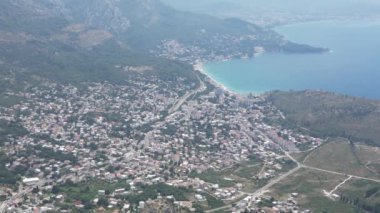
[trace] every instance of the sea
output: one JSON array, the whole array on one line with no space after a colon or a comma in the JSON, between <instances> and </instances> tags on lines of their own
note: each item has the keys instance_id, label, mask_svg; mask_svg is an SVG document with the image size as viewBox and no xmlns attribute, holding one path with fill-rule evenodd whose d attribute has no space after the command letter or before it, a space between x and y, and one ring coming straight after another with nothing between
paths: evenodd
<instances>
[{"instance_id":1,"label":"sea","mask_svg":"<svg viewBox=\"0 0 380 213\"><path fill-rule=\"evenodd\" d=\"M380 100L380 22L370 21L366 22L342 21L321 21L315 22L293 24L274 28L274 30L281 34L287 39L297 43L308 44L313 46L330 48L330 52L314 54L264 53L252 59L240 59L221 62L211 62L204 65L203 69L210 77L230 90L242 94L253 93L258 94L275 90L289 91L294 90L318 90L329 91L352 96Z\"/></svg>"}]
</instances>

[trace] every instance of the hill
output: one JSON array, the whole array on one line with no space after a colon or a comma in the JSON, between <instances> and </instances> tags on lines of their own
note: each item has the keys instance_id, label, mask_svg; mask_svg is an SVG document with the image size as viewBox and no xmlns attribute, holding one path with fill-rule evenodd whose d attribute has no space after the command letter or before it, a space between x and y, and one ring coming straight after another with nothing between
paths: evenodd
<instances>
[{"instance_id":1,"label":"hill","mask_svg":"<svg viewBox=\"0 0 380 213\"><path fill-rule=\"evenodd\" d=\"M106 1L100 0L87 0L79 2L70 0L64 2L62 10L67 17L74 17L91 26L108 30L118 35L118 38L134 49L147 52L154 52L157 54L162 54L169 51L177 57L188 57L195 54L199 57L206 58L213 56L223 56L252 55L254 46L263 46L266 50L271 51L306 52L317 52L324 51L325 49L296 44L285 40L277 33L237 19L220 19L212 16L179 11L169 7L157 0L126 0L120 1L110 0ZM174 50L168 49L168 45Z\"/></svg>"},{"instance_id":2,"label":"hill","mask_svg":"<svg viewBox=\"0 0 380 213\"><path fill-rule=\"evenodd\" d=\"M125 0L121 1L113 0L85 0L81 1L63 0L5 0L0 2L0 65L2 77L1 82L1 91L18 88L19 84L27 81L36 80L41 77L67 83L73 83L83 81L104 81L121 82L130 75L137 74L125 72L124 67L131 66L142 66L155 68L148 73L158 75L167 80L176 80L176 77L184 77L190 82L197 81L191 66L170 60L177 59L191 63L197 59L209 59L239 57L245 55L253 55L255 46L263 46L269 51L319 52L325 50L304 45L299 45L283 40L281 36L273 32L239 20L232 19L224 20L205 15L200 15L174 10L155 0Z\"/></svg>"},{"instance_id":3,"label":"hill","mask_svg":"<svg viewBox=\"0 0 380 213\"><path fill-rule=\"evenodd\" d=\"M293 92L281 92L277 91L268 95L268 101L273 103L276 107L284 113L286 119L281 121L282 124L291 128L299 128L308 129L312 135L319 137L343 137L355 142L364 142L371 145L380 146L380 134L378 130L380 126L380 102L330 93L330 92L307 91Z\"/></svg>"},{"instance_id":4,"label":"hill","mask_svg":"<svg viewBox=\"0 0 380 213\"><path fill-rule=\"evenodd\" d=\"M71 1L24 1L20 0L12 1L5 0L0 2L0 25L1 29L0 38L0 65L2 77L0 87L1 91L16 89L25 82L39 81L41 77L63 83L75 83L83 81L108 81L121 84L129 75L136 75L136 72L126 72L125 67L130 66L139 66L154 67L151 71L143 73L147 76L152 75L157 75L167 80L176 80L176 77L184 77L193 82L196 80L191 66L177 62L155 57L144 53L140 53L119 40L115 31L110 31L114 28L122 31L126 20L114 18L112 20L97 19L107 27L103 27L98 23L94 23L89 20L85 20L75 15L75 11L66 6ZM96 11L82 10L83 14L90 13L96 15Z\"/></svg>"}]
</instances>

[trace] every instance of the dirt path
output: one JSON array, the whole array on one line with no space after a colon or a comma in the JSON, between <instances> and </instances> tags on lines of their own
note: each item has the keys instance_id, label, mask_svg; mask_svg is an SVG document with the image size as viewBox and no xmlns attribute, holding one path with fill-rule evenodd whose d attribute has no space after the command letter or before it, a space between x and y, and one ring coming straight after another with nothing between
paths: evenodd
<instances>
[{"instance_id":1,"label":"dirt path","mask_svg":"<svg viewBox=\"0 0 380 213\"><path fill-rule=\"evenodd\" d=\"M348 181L352 179L352 176L350 176L342 182L337 185L334 189L329 192L330 196L331 195L343 185Z\"/></svg>"}]
</instances>

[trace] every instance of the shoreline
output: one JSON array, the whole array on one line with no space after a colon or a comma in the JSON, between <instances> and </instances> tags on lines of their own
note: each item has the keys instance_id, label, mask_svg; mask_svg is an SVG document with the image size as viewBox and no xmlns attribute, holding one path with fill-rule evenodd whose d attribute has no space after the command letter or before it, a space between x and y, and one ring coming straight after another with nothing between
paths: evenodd
<instances>
[{"instance_id":1,"label":"shoreline","mask_svg":"<svg viewBox=\"0 0 380 213\"><path fill-rule=\"evenodd\" d=\"M207 77L209 83L216 87L217 88L219 88L228 93L233 95L241 97L245 96L247 96L236 92L229 89L224 85L221 83L217 81L213 78L205 71L204 67L203 62L196 62L193 66L194 70L199 72Z\"/></svg>"},{"instance_id":2,"label":"shoreline","mask_svg":"<svg viewBox=\"0 0 380 213\"><path fill-rule=\"evenodd\" d=\"M252 95L256 97L260 97L264 96L267 92L254 92L250 91L244 92L240 92L234 91L228 88L224 85L216 80L211 76L210 76L204 68L204 63L199 61L193 64L193 68L194 70L199 72L205 76L207 77L209 83L216 87L221 89L227 93L228 93L235 96L243 98L246 97L251 94Z\"/></svg>"}]
</instances>

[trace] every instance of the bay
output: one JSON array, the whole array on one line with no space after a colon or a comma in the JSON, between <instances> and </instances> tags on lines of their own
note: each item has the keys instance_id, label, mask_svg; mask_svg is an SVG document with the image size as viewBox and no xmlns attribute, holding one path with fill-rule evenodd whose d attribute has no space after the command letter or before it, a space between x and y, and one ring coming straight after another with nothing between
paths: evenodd
<instances>
[{"instance_id":1,"label":"bay","mask_svg":"<svg viewBox=\"0 0 380 213\"><path fill-rule=\"evenodd\" d=\"M243 93L261 93L274 90L325 90L359 97L363 97L373 99L380 99L380 22L368 22L364 23L356 22L325 21L323 22L315 22L296 24L279 27L274 30L285 36L285 38L295 42L307 44L322 47L326 47L332 50L331 52L319 54L296 54L274 53L265 53L258 56L253 59L241 59L222 62L212 62L204 65L204 69L207 74L216 81L234 92Z\"/></svg>"}]
</instances>

